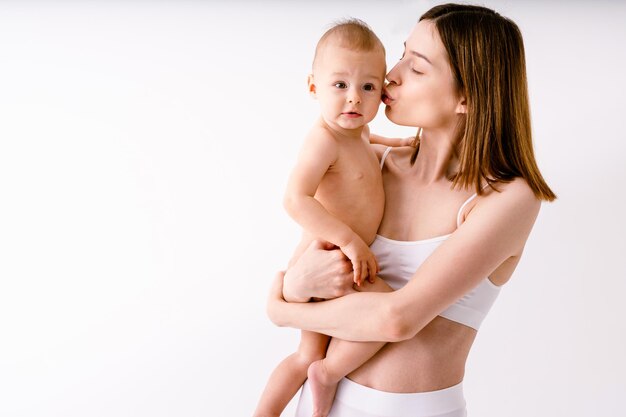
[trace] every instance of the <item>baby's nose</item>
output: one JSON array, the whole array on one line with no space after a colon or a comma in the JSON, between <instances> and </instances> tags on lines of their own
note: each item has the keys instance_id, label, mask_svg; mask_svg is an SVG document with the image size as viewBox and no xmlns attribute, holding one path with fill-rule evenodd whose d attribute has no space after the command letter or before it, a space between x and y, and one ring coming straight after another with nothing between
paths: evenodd
<instances>
[{"instance_id":1,"label":"baby's nose","mask_svg":"<svg viewBox=\"0 0 626 417\"><path fill-rule=\"evenodd\" d=\"M359 104L361 101L360 95L356 92L350 92L352 93L348 94L348 102L354 104Z\"/></svg>"}]
</instances>

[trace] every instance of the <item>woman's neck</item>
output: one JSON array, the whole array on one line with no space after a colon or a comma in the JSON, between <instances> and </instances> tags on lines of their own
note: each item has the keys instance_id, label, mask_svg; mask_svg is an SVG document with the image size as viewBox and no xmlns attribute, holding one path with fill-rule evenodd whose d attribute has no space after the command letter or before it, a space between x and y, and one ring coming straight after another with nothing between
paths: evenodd
<instances>
[{"instance_id":1,"label":"woman's neck","mask_svg":"<svg viewBox=\"0 0 626 417\"><path fill-rule=\"evenodd\" d=\"M414 165L416 174L424 183L432 183L451 178L459 170L458 148L458 144L455 138L454 131L448 130L444 131L424 130L421 135L419 150L416 161Z\"/></svg>"}]
</instances>

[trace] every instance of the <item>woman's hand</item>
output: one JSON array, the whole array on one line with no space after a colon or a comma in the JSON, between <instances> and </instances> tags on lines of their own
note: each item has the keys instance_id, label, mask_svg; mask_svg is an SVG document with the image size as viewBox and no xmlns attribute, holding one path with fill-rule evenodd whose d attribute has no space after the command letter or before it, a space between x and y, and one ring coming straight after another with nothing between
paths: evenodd
<instances>
[{"instance_id":1,"label":"woman's hand","mask_svg":"<svg viewBox=\"0 0 626 417\"><path fill-rule=\"evenodd\" d=\"M282 286L282 297L288 302L307 302L312 298L331 299L355 292L353 285L353 270L350 262L340 250L330 243L316 240L312 242L299 258L284 275L284 281Z\"/></svg>"},{"instance_id":2,"label":"woman's hand","mask_svg":"<svg viewBox=\"0 0 626 417\"><path fill-rule=\"evenodd\" d=\"M283 296L284 288L283 284L288 282L284 271L277 273L271 286L267 307L267 314L271 321L278 326L285 326L317 332L346 340L361 341L393 341L388 331L394 329L390 324L388 311L392 311L389 307L391 300L385 301L387 296L394 293L363 292L318 303L296 302L286 302ZM326 251L317 243L307 249L306 261L320 260L318 251ZM353 288L348 286L353 283L351 270L341 274L344 278L348 292L356 292ZM370 311L375 314L371 320L361 320L363 311ZM381 279L376 282L382 284ZM348 261L341 260L342 264Z\"/></svg>"},{"instance_id":3,"label":"woman's hand","mask_svg":"<svg viewBox=\"0 0 626 417\"><path fill-rule=\"evenodd\" d=\"M376 275L379 271L376 259L369 247L356 233L354 237L347 245L341 247L341 250L351 262L354 272L354 276L353 280L355 284L360 287L364 278L368 279L370 283L374 283Z\"/></svg>"}]
</instances>

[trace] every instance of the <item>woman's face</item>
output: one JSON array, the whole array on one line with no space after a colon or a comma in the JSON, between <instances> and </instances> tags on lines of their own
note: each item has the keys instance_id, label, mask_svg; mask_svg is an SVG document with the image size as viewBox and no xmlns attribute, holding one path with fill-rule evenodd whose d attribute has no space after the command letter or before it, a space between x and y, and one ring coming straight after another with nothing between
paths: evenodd
<instances>
[{"instance_id":1,"label":"woman's face","mask_svg":"<svg viewBox=\"0 0 626 417\"><path fill-rule=\"evenodd\" d=\"M427 129L445 128L456 125L459 113L464 113L464 103L456 85L449 63L447 53L435 26L431 21L423 20L416 25L405 43L405 48L402 58L391 70L387 76L389 83L386 87L383 101L386 106L385 112L388 118L393 122L400 125L420 127Z\"/></svg>"}]
</instances>

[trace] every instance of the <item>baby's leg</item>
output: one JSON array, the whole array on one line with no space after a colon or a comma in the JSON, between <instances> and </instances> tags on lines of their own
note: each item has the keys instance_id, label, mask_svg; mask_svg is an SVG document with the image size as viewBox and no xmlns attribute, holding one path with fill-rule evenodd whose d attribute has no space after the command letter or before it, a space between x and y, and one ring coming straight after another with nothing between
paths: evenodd
<instances>
[{"instance_id":1,"label":"baby's leg","mask_svg":"<svg viewBox=\"0 0 626 417\"><path fill-rule=\"evenodd\" d=\"M386 342L352 342L333 338L325 358L314 362L309 367L307 373L311 389L313 405L313 417L326 417L331 409L338 383L345 376L363 364L384 346ZM378 277L374 284L363 285L360 289L361 291L382 292L390 292L394 290Z\"/></svg>"},{"instance_id":2,"label":"baby's leg","mask_svg":"<svg viewBox=\"0 0 626 417\"><path fill-rule=\"evenodd\" d=\"M301 336L300 344L297 351L286 358L278 365L271 375L255 411L254 417L279 417L282 412L289 402L295 395L306 379L308 367L314 362L324 358L329 340L328 336L316 333L306 331L302 331Z\"/></svg>"}]
</instances>

